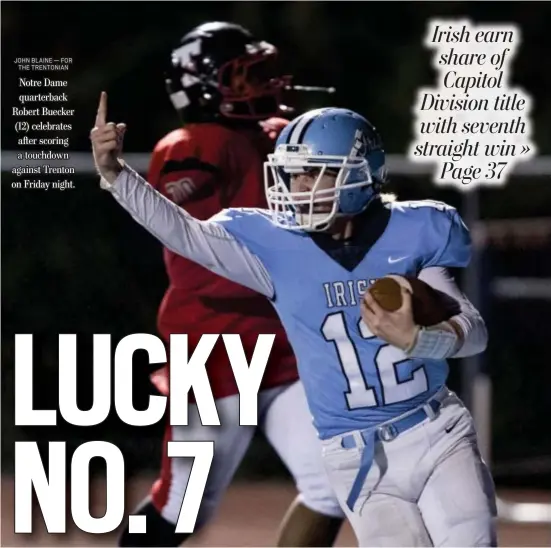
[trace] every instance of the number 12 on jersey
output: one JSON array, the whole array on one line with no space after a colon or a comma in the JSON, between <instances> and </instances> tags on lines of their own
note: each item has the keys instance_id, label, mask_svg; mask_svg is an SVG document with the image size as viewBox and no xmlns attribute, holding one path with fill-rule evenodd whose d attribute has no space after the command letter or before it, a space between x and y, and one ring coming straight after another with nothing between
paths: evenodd
<instances>
[{"instance_id":1,"label":"number 12 on jersey","mask_svg":"<svg viewBox=\"0 0 551 548\"><path fill-rule=\"evenodd\" d=\"M349 388L345 395L348 407L352 409L388 405L410 399L428 390L428 381L424 366L420 365L417 369L411 371L409 380L398 381L397 366L410 360L406 354L398 348L382 342L376 351L371 364L361 364L360 359L360 354L350 334L343 311L327 315L320 330L326 340L333 343L344 375ZM363 342L376 338L370 331L365 323L360 318L356 326ZM369 387L364 374L378 378L380 388L379 395L374 387Z\"/></svg>"}]
</instances>

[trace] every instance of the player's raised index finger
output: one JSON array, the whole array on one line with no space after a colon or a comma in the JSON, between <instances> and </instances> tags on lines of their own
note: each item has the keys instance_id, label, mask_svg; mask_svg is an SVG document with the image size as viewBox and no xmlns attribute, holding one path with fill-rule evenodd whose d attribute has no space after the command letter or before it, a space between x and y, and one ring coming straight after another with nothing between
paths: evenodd
<instances>
[{"instance_id":1,"label":"player's raised index finger","mask_svg":"<svg viewBox=\"0 0 551 548\"><path fill-rule=\"evenodd\" d=\"M102 92L101 94L95 122L96 127L104 126L106 124L107 112L107 96L106 92Z\"/></svg>"}]
</instances>

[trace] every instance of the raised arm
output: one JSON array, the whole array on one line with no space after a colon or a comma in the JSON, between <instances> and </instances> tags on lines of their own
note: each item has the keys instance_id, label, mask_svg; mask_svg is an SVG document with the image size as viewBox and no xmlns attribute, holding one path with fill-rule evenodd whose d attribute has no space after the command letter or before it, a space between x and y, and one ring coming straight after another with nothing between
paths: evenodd
<instances>
[{"instance_id":1,"label":"raised arm","mask_svg":"<svg viewBox=\"0 0 551 548\"><path fill-rule=\"evenodd\" d=\"M106 123L107 111L107 96L102 92L95 125L91 133L91 138L95 162L102 179L102 187L110 192L120 205L129 212L132 217L168 248L174 252L201 265L217 274L271 298L274 293L273 284L262 262L222 227L214 223L198 220L167 199L120 159L125 128L123 124Z\"/></svg>"}]
</instances>

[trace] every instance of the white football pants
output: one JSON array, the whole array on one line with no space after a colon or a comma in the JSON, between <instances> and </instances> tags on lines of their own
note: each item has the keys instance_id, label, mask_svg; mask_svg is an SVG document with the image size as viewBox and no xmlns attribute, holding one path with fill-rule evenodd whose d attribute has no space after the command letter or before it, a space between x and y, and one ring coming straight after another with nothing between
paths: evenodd
<instances>
[{"instance_id":1,"label":"white football pants","mask_svg":"<svg viewBox=\"0 0 551 548\"><path fill-rule=\"evenodd\" d=\"M479 453L473 419L457 396L451 392L435 418L426 420L390 441L376 443L374 460L353 511L345 505L359 468L362 449L357 447L346 449L342 447L342 435L322 441L324 462L332 484L362 547L381 546L457 546L484 547L497 545L495 492L492 478Z\"/></svg>"}]
</instances>

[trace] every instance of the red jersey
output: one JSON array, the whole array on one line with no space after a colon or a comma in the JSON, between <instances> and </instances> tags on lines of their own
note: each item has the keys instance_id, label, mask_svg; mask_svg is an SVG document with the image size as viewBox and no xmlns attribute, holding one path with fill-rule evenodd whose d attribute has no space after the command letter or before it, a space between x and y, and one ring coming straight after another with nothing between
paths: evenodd
<instances>
[{"instance_id":1,"label":"red jersey","mask_svg":"<svg viewBox=\"0 0 551 548\"><path fill-rule=\"evenodd\" d=\"M215 123L188 125L165 136L154 148L148 176L149 183L196 218L206 220L226 207L266 207L263 177L263 163L266 155L274 146L261 130L248 132L232 130ZM158 311L158 330L167 343L171 334L182 333L189 335L190 355L203 333L240 334L248 358L250 361L259 334L276 334L275 340L261 386L265 389L298 379L295 359L280 322L272 306L265 297L249 289L222 278L199 265L165 249L164 258L170 284ZM219 398L239 393L223 342L220 337L207 363L207 370L214 397ZM152 375L153 382L162 393L167 393L167 367Z\"/></svg>"}]
</instances>

